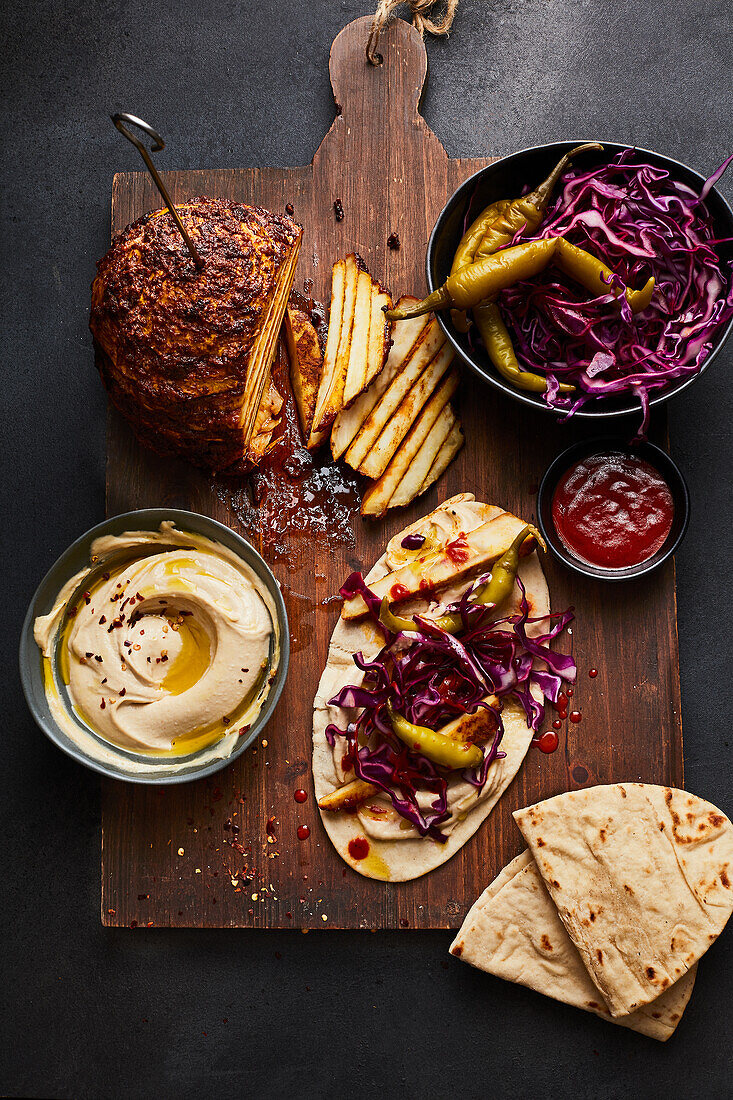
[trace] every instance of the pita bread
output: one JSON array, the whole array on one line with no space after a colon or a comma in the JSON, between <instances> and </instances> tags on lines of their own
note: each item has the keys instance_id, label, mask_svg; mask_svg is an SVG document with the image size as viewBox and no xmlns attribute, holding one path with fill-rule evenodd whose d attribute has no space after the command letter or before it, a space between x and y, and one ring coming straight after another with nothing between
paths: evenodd
<instances>
[{"instance_id":1,"label":"pita bread","mask_svg":"<svg viewBox=\"0 0 733 1100\"><path fill-rule=\"evenodd\" d=\"M614 1017L625 1015L650 1002L679 981L716 939L733 911L733 825L716 807L686 792L662 786L632 783L593 787L564 794L514 813L566 930Z\"/></svg>"},{"instance_id":2,"label":"pita bread","mask_svg":"<svg viewBox=\"0 0 733 1100\"><path fill-rule=\"evenodd\" d=\"M507 700L502 713L505 730L500 749L507 755L491 765L488 780L480 794L457 773L448 780L452 818L440 828L449 835L445 843L422 837L395 812L388 797L382 793L366 801L356 813L320 811L324 827L339 854L352 867L366 877L400 882L422 876L450 859L476 831L514 778L534 736L519 705ZM363 676L353 662L353 653L361 651L368 661L383 647L383 636L370 620L348 621L340 618L331 639L327 660L314 703L313 748L313 774L317 800L334 791L346 781L339 767L339 741L335 750L328 745L324 729L332 722L343 728L349 713L327 703L344 685L361 683ZM404 563L410 552L400 546L405 534L420 531L448 541L503 513L502 509L475 501L473 494L461 494L445 502L431 514L397 534L366 578L368 584ZM541 616L549 613L549 594L536 552L521 561L519 574L525 586L532 615ZM430 606L429 615L436 616L465 590L468 580L463 576L454 587L441 591L439 604ZM371 852L366 859L355 861L347 851L350 839L367 835ZM426 613L426 601L418 596L400 607L400 614ZM496 613L503 615L519 609L516 595ZM371 804L377 805L378 813L370 813ZM541 624L530 628L541 634Z\"/></svg>"},{"instance_id":3,"label":"pita bread","mask_svg":"<svg viewBox=\"0 0 733 1100\"><path fill-rule=\"evenodd\" d=\"M695 965L655 1000L627 1016L614 1019L590 977L557 912L530 852L526 851L515 858L486 889L470 910L450 949L451 953L472 965L498 977L518 983L561 1002L589 1011L605 1019L665 1042L673 1033L689 1000L695 980Z\"/></svg>"}]
</instances>

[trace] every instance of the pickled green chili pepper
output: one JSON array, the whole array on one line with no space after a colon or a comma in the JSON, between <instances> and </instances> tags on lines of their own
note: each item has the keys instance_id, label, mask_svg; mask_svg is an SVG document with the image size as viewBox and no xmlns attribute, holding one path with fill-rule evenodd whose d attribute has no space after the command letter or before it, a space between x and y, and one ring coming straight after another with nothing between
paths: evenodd
<instances>
[{"instance_id":1,"label":"pickled green chili pepper","mask_svg":"<svg viewBox=\"0 0 733 1100\"><path fill-rule=\"evenodd\" d=\"M450 275L444 284L422 301L413 305L387 311L385 315L389 320L399 320L424 314L433 310L456 306L463 309L470 308L517 282L539 273L546 267L555 251L557 237L516 245L469 265Z\"/></svg>"},{"instance_id":2,"label":"pickled green chili pepper","mask_svg":"<svg viewBox=\"0 0 733 1100\"><path fill-rule=\"evenodd\" d=\"M389 601L389 597L385 596L381 602L379 616L379 620L386 629L394 633L409 631L417 631L419 628L413 619L409 619L395 615L390 608Z\"/></svg>"},{"instance_id":3,"label":"pickled green chili pepper","mask_svg":"<svg viewBox=\"0 0 733 1100\"><path fill-rule=\"evenodd\" d=\"M609 293L609 283L602 280L601 273L610 279L612 271L590 254L569 244L561 237L530 241L512 246L469 265L449 277L444 284L425 299L411 307L386 312L387 319L394 320L418 316L433 310L454 306L464 309L475 307L485 300L495 297L501 290L540 273L557 256L561 256L563 270L595 293ZM633 309L637 310L647 305L655 285L653 276L641 291L636 292L625 288L626 297Z\"/></svg>"},{"instance_id":4,"label":"pickled green chili pepper","mask_svg":"<svg viewBox=\"0 0 733 1100\"><path fill-rule=\"evenodd\" d=\"M479 258L492 254L511 242L519 231L532 233L537 229L545 213L550 196L558 180L573 157L587 150L602 150L602 145L595 143L587 143L573 149L563 156L547 178L532 192L515 200L502 199L491 204L476 219L465 233L457 249L451 270L452 274Z\"/></svg>"},{"instance_id":5,"label":"pickled green chili pepper","mask_svg":"<svg viewBox=\"0 0 733 1100\"><path fill-rule=\"evenodd\" d=\"M570 243L564 237L559 237L556 251L553 258L563 271L579 282L597 297L613 291L611 281L614 273L605 263L591 254ZM625 296L633 313L639 312L649 305L655 285L655 277L650 277L644 287L639 290L624 289ZM620 288L615 291L617 297L620 292Z\"/></svg>"},{"instance_id":6,"label":"pickled green chili pepper","mask_svg":"<svg viewBox=\"0 0 733 1100\"><path fill-rule=\"evenodd\" d=\"M602 150L602 146L596 143L589 143L574 148L561 159L549 175L533 192L509 202L501 209L497 209L495 219L488 223L484 235L476 249L474 261L493 253L511 243L518 232L531 234L535 232L544 217L549 199L558 180L573 157L582 152L589 150ZM502 204L495 204L498 208Z\"/></svg>"},{"instance_id":7,"label":"pickled green chili pepper","mask_svg":"<svg viewBox=\"0 0 733 1100\"><path fill-rule=\"evenodd\" d=\"M532 525L526 524L517 535L510 546L493 565L489 579L474 591L472 603L497 607L507 600L513 591L519 567L520 551L528 536L536 539L542 549L546 551L546 545L538 530ZM453 612L434 620L434 624L446 632L453 634L463 628L463 620L460 612Z\"/></svg>"},{"instance_id":8,"label":"pickled green chili pepper","mask_svg":"<svg viewBox=\"0 0 733 1100\"><path fill-rule=\"evenodd\" d=\"M512 593L518 570L521 548L528 538L536 539L542 549L546 550L545 542L539 532L533 525L527 524L521 530L507 549L493 565L489 579L474 591L472 603L499 607ZM389 597L385 596L381 603L379 617L380 621L389 631L396 633L409 631L416 632L421 628L414 620L395 615L391 610L389 604ZM463 620L459 611L443 615L431 622L446 633L454 634L463 628Z\"/></svg>"},{"instance_id":9,"label":"pickled green chili pepper","mask_svg":"<svg viewBox=\"0 0 733 1100\"><path fill-rule=\"evenodd\" d=\"M523 371L518 363L511 338L495 301L485 301L473 308L473 318L487 353L497 371L509 382L521 389L533 392L544 393L547 388L547 380L545 376L531 372ZM559 391L563 393L573 392L576 386L566 383L559 383Z\"/></svg>"},{"instance_id":10,"label":"pickled green chili pepper","mask_svg":"<svg viewBox=\"0 0 733 1100\"><path fill-rule=\"evenodd\" d=\"M483 752L479 747L469 742L457 741L423 726L415 725L395 712L391 704L387 704L388 712L393 731L397 737L411 749L420 753L436 765L453 770L478 767L483 762Z\"/></svg>"}]
</instances>

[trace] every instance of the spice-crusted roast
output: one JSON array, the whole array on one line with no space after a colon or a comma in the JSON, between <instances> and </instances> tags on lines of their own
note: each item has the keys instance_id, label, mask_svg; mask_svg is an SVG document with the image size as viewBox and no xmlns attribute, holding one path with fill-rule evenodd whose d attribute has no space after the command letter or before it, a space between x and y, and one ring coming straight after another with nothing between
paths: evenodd
<instances>
[{"instance_id":1,"label":"spice-crusted roast","mask_svg":"<svg viewBox=\"0 0 733 1100\"><path fill-rule=\"evenodd\" d=\"M145 215L115 238L110 249L100 261L92 289L90 327L94 337L98 369L113 403L129 421L142 442L159 453L180 455L196 465L215 471L245 466L260 404L267 390L278 334L294 276L302 231L290 218L239 203L198 197L176 207L205 265L198 270L167 209Z\"/></svg>"}]
</instances>

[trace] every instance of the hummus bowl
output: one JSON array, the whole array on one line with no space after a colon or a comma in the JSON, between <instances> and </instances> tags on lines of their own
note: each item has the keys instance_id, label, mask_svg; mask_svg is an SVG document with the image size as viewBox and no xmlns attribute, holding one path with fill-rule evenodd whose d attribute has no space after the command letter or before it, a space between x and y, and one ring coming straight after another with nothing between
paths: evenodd
<instances>
[{"instance_id":1,"label":"hummus bowl","mask_svg":"<svg viewBox=\"0 0 733 1100\"><path fill-rule=\"evenodd\" d=\"M36 722L53 743L78 762L108 777L146 784L176 784L211 775L238 757L257 739L271 717L285 683L289 659L289 624L278 582L260 555L242 536L207 516L172 508L154 508L114 516L88 531L69 547L44 577L29 606L20 641L20 673L26 700Z\"/></svg>"}]
</instances>

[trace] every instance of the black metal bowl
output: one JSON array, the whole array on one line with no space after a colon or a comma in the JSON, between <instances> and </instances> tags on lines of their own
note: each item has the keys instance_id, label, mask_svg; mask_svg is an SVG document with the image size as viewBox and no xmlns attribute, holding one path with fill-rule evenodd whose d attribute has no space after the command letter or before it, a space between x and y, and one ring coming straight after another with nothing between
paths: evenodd
<instances>
[{"instance_id":1,"label":"black metal bowl","mask_svg":"<svg viewBox=\"0 0 733 1100\"><path fill-rule=\"evenodd\" d=\"M537 499L537 520L539 528L553 555L568 569L583 576L608 581L623 581L642 576L655 570L674 554L687 530L690 514L690 501L688 488L679 468L665 451L648 442L629 443L622 437L603 437L589 439L575 444L564 451L549 466L540 483ZM591 564L575 556L566 546L557 532L552 515L552 502L556 487L565 472L587 457L610 451L632 454L646 461L659 472L669 487L674 502L674 515L670 531L664 543L653 556L636 565L619 569L608 569Z\"/></svg>"},{"instance_id":2,"label":"black metal bowl","mask_svg":"<svg viewBox=\"0 0 733 1100\"><path fill-rule=\"evenodd\" d=\"M561 157L574 146L597 139L589 138L576 141L557 142L525 149L503 158L474 174L454 192L437 219L429 240L426 259L427 281L431 292L441 285L449 274L454 255L464 230L464 222L469 203L475 214L496 200L520 195L526 185L534 186L546 177ZM449 310L437 314L440 325L460 358L478 375L495 388L524 404L558 415L544 401L542 395L519 390L498 375L481 346L472 347L466 334L460 332L451 321ZM573 415L579 418L615 417L639 412L639 401L631 394L592 399ZM668 386L653 393L649 404L658 405L687 389L713 361L733 329L733 319L716 333L713 347L699 372L685 378L672 381ZM644 159L669 171L674 178L688 185L699 193L705 178L682 163L649 150L636 149ZM714 187L706 200L719 239L733 237L733 210ZM590 151L579 156L576 163L583 169L602 163L629 146L600 140L605 151ZM729 242L717 248L722 260L733 260L733 244Z\"/></svg>"}]
</instances>

